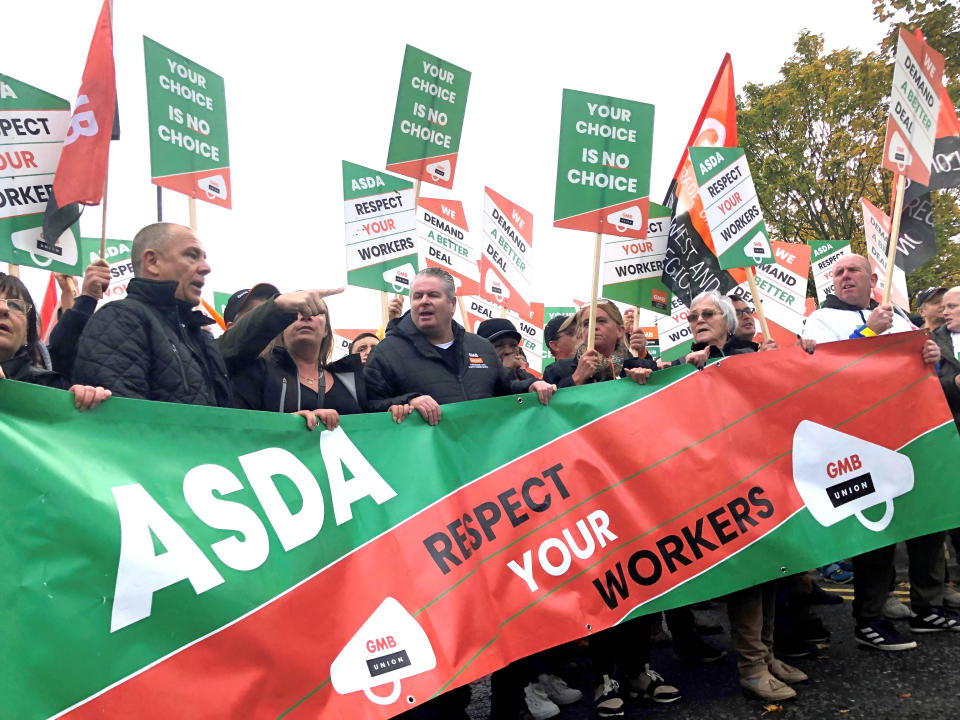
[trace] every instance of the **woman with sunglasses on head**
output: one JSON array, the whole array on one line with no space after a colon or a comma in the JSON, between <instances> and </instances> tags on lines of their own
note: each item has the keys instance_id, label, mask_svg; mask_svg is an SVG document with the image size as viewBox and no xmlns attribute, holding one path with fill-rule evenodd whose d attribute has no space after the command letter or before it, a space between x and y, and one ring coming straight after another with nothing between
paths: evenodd
<instances>
[{"instance_id":1,"label":"woman with sunglasses on head","mask_svg":"<svg viewBox=\"0 0 960 720\"><path fill-rule=\"evenodd\" d=\"M680 699L680 692L649 667L651 643L651 624L659 621L659 614L632 620L589 637L590 657L595 677L594 706L597 718L624 717L625 705L620 689L621 681L632 696L651 700L658 703L671 703ZM633 358L626 343L623 318L615 304L606 300L598 300L596 312L594 350L585 350L589 332L589 306L584 307L574 316L574 325L578 330L581 344L574 357L558 360L545 370L544 380L561 388L626 378L644 385L656 366L650 358Z\"/></svg>"},{"instance_id":2,"label":"woman with sunglasses on head","mask_svg":"<svg viewBox=\"0 0 960 720\"><path fill-rule=\"evenodd\" d=\"M239 406L246 409L293 413L303 416L310 431L322 424L328 431L338 427L340 414L359 414L365 400L365 387L363 379L363 363L359 354L351 354L335 362L330 362L333 348L333 333L326 304L322 303L320 313L308 317L298 313L298 319L272 340L256 361L231 377Z\"/></svg>"},{"instance_id":3,"label":"woman with sunglasses on head","mask_svg":"<svg viewBox=\"0 0 960 720\"><path fill-rule=\"evenodd\" d=\"M558 388L584 384L619 378L629 378L640 384L645 384L651 373L657 366L651 358L636 358L631 355L625 339L626 334L622 315L614 303L607 300L598 300L596 313L594 350L585 350L589 329L589 306L585 306L575 315L574 324L579 330L580 346L573 358L558 360L545 369L544 382L556 384Z\"/></svg>"},{"instance_id":4,"label":"woman with sunglasses on head","mask_svg":"<svg viewBox=\"0 0 960 720\"><path fill-rule=\"evenodd\" d=\"M0 274L0 377L74 392L76 407L81 410L90 409L111 396L110 391L103 388L83 385L70 385L69 381L58 373L44 369L42 362L33 301L25 285L15 276Z\"/></svg>"}]
</instances>

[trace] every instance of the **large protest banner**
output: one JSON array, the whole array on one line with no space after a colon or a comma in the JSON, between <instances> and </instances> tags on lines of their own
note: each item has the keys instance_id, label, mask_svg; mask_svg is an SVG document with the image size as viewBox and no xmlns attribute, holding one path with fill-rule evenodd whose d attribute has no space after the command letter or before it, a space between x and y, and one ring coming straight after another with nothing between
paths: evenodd
<instances>
[{"instance_id":1,"label":"large protest banner","mask_svg":"<svg viewBox=\"0 0 960 720\"><path fill-rule=\"evenodd\" d=\"M529 319L533 294L532 271L532 250L533 214L487 187L484 194L483 226L483 237L480 255L480 271L481 277L480 296Z\"/></svg>"},{"instance_id":2,"label":"large protest banner","mask_svg":"<svg viewBox=\"0 0 960 720\"><path fill-rule=\"evenodd\" d=\"M77 275L82 272L76 226L67 229L54 243L41 237L44 213L52 190L54 176L71 118L70 105L68 101L0 73L0 261Z\"/></svg>"},{"instance_id":3,"label":"large protest banner","mask_svg":"<svg viewBox=\"0 0 960 720\"><path fill-rule=\"evenodd\" d=\"M603 629L634 615L684 605L901 540L960 524L960 507L950 502L960 443L938 381L921 361L922 333L821 344L813 357L796 348L724 359L700 372L686 366L655 373L649 386L613 381L560 392L544 407L530 395L447 405L436 428L413 416L397 427L387 413L343 417L336 432L306 432L301 417L114 399L87 413L76 413L69 393L0 380L2 506L9 508L0 545L2 702L10 717L261 717L386 718L536 650ZM644 442L651 418L660 418L657 442ZM101 438L134 435L137 443L104 443Z\"/></svg>"},{"instance_id":4,"label":"large protest banner","mask_svg":"<svg viewBox=\"0 0 960 720\"><path fill-rule=\"evenodd\" d=\"M631 238L645 238L647 229L654 106L645 103L565 89L563 94L554 216L554 226Z\"/></svg>"},{"instance_id":5,"label":"large protest banner","mask_svg":"<svg viewBox=\"0 0 960 720\"><path fill-rule=\"evenodd\" d=\"M650 202L646 238L642 240L607 236L604 241L602 296L659 313L666 313L670 307L671 293L661 279L668 238L671 212L668 208Z\"/></svg>"},{"instance_id":6,"label":"large protest banner","mask_svg":"<svg viewBox=\"0 0 960 720\"><path fill-rule=\"evenodd\" d=\"M817 301L820 305L825 301L826 295L834 293L832 265L842 256L851 254L850 243L844 240L818 240L808 242L812 250L811 265L817 297Z\"/></svg>"},{"instance_id":7,"label":"large protest banner","mask_svg":"<svg viewBox=\"0 0 960 720\"><path fill-rule=\"evenodd\" d=\"M945 61L943 55L933 49L918 37L900 28L899 33L882 164L886 168L924 185L930 185L930 170L938 124L941 83Z\"/></svg>"},{"instance_id":8,"label":"large protest banner","mask_svg":"<svg viewBox=\"0 0 960 720\"><path fill-rule=\"evenodd\" d=\"M872 298L881 303L886 281L889 237L891 229L891 222L889 217L866 199L861 198L867 255L872 272L877 274L878 280L872 291ZM894 266L892 276L892 286L890 294L890 301L908 313L910 308L905 274L902 268Z\"/></svg>"},{"instance_id":9,"label":"large protest banner","mask_svg":"<svg viewBox=\"0 0 960 720\"><path fill-rule=\"evenodd\" d=\"M343 176L347 279L349 285L383 291L408 294L418 267L416 235L416 213L413 183L395 176L343 161Z\"/></svg>"},{"instance_id":10,"label":"large protest banner","mask_svg":"<svg viewBox=\"0 0 960 720\"><path fill-rule=\"evenodd\" d=\"M463 207L460 201L420 197L417 204L417 229L422 267L439 267L449 272L454 277L457 296L479 295L479 258L467 234L469 232Z\"/></svg>"},{"instance_id":11,"label":"large protest banner","mask_svg":"<svg viewBox=\"0 0 960 720\"><path fill-rule=\"evenodd\" d=\"M386 168L393 172L452 189L471 74L466 70L407 44L404 56Z\"/></svg>"},{"instance_id":12,"label":"large protest banner","mask_svg":"<svg viewBox=\"0 0 960 720\"><path fill-rule=\"evenodd\" d=\"M144 48L151 161L151 177L154 184L227 208L232 204L224 80L221 76L144 36Z\"/></svg>"}]
</instances>

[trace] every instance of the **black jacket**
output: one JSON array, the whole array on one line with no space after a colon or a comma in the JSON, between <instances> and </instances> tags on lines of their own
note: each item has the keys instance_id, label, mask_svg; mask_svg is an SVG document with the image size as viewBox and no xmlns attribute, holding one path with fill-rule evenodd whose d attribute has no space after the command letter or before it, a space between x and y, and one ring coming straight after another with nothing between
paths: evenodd
<instances>
[{"instance_id":1,"label":"black jacket","mask_svg":"<svg viewBox=\"0 0 960 720\"><path fill-rule=\"evenodd\" d=\"M4 376L8 379L20 381L65 390L70 387L70 383L59 373L34 366L26 348L21 348L13 357L0 363Z\"/></svg>"},{"instance_id":2,"label":"black jacket","mask_svg":"<svg viewBox=\"0 0 960 720\"><path fill-rule=\"evenodd\" d=\"M960 389L956 384L956 379L960 372L960 363L957 359L953 346L951 334L945 324L933 331L931 336L940 348L941 354L941 359L938 366L938 374L942 388L959 431L960 429Z\"/></svg>"},{"instance_id":3,"label":"black jacket","mask_svg":"<svg viewBox=\"0 0 960 720\"><path fill-rule=\"evenodd\" d=\"M90 318L79 340L73 378L76 383L105 387L117 396L187 404L229 407L234 405L232 390L223 358L215 340L203 327L213 322L202 313L175 298L176 283L135 278L130 281L126 298L105 305Z\"/></svg>"},{"instance_id":4,"label":"black jacket","mask_svg":"<svg viewBox=\"0 0 960 720\"><path fill-rule=\"evenodd\" d=\"M275 347L268 358L258 358L238 374L232 377L238 407L254 410L292 413L301 410L300 381L296 363L284 347ZM366 398L363 367L359 354L352 354L326 366L325 371L332 374L346 387L361 409L366 405ZM327 407L323 403L321 389L321 407Z\"/></svg>"},{"instance_id":5,"label":"black jacket","mask_svg":"<svg viewBox=\"0 0 960 720\"><path fill-rule=\"evenodd\" d=\"M574 386L573 375L578 366L578 358L566 358L557 360L545 368L543 375L544 381L557 385L558 388ZM648 356L641 358L631 356L626 359L623 366L624 370L628 369L643 368L654 370L658 368L656 362ZM620 372L621 379L626 376L626 372Z\"/></svg>"},{"instance_id":6,"label":"black jacket","mask_svg":"<svg viewBox=\"0 0 960 720\"><path fill-rule=\"evenodd\" d=\"M48 347L52 363L53 369L68 378L72 376L79 339L87 323L96 310L97 299L84 295L80 295L75 299L74 306L63 313L51 332Z\"/></svg>"},{"instance_id":7,"label":"black jacket","mask_svg":"<svg viewBox=\"0 0 960 720\"><path fill-rule=\"evenodd\" d=\"M759 351L759 344L749 340L743 340L730 335L722 350L713 345L709 346L708 360L718 358L722 358L728 356L751 353ZM698 351L707 347L706 343L694 342L690 346L690 352ZM685 356L675 359L670 366L682 365L685 361Z\"/></svg>"},{"instance_id":8,"label":"black jacket","mask_svg":"<svg viewBox=\"0 0 960 720\"><path fill-rule=\"evenodd\" d=\"M386 410L393 404L404 404L421 395L428 395L441 404L526 392L535 379L511 380L509 371L503 367L491 343L478 335L466 332L462 326L453 321L454 347L458 349L459 370L455 375L444 362L440 351L426 339L413 323L407 312L369 355L364 371L367 396L366 410L370 412Z\"/></svg>"}]
</instances>

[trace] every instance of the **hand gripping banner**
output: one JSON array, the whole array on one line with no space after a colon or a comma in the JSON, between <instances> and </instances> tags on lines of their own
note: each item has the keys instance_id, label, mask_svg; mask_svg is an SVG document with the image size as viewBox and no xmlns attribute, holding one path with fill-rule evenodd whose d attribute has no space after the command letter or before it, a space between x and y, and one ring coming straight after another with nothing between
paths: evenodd
<instances>
[{"instance_id":1,"label":"hand gripping banner","mask_svg":"<svg viewBox=\"0 0 960 720\"><path fill-rule=\"evenodd\" d=\"M622 380L560 391L545 408L529 394L446 406L438 427L427 426L416 414L397 427L387 414L345 417L336 432L306 432L299 417L112 399L90 412L77 414L67 393L0 379L3 531L0 541L2 704L10 717L387 718L545 647L588 635L634 616L703 600L914 536L960 525L960 509L952 499L960 442L935 376L920 361L923 332L820 345L812 356L797 348L724 359L698 372L687 366L655 373L646 387Z\"/></svg>"}]
</instances>

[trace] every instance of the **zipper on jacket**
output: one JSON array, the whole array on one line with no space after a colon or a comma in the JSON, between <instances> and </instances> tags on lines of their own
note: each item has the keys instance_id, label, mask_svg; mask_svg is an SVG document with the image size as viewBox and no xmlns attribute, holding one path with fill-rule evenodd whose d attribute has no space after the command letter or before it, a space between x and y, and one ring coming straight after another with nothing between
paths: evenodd
<instances>
[{"instance_id":1,"label":"zipper on jacket","mask_svg":"<svg viewBox=\"0 0 960 720\"><path fill-rule=\"evenodd\" d=\"M286 377L282 377L282 388L281 392L279 408L278 412L284 413L285 401L285 397L287 389L287 381Z\"/></svg>"},{"instance_id":2,"label":"zipper on jacket","mask_svg":"<svg viewBox=\"0 0 960 720\"><path fill-rule=\"evenodd\" d=\"M178 366L180 371L181 379L183 383L184 387L188 387L184 364L183 360L179 352L175 343L171 343L171 347L174 355L176 357Z\"/></svg>"}]
</instances>

